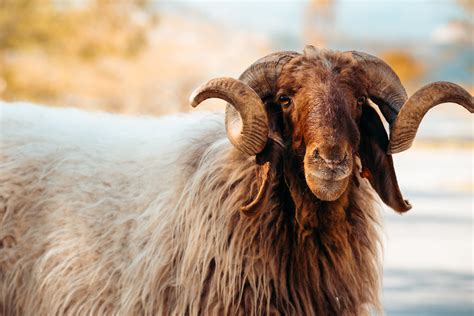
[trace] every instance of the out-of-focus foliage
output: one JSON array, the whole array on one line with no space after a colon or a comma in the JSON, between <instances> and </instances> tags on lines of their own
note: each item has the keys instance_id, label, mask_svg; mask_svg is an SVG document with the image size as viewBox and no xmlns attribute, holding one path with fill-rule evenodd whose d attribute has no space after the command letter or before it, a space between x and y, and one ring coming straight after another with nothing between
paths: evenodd
<instances>
[{"instance_id":1,"label":"out-of-focus foliage","mask_svg":"<svg viewBox=\"0 0 474 316\"><path fill-rule=\"evenodd\" d=\"M118 4L110 1L91 1L87 3L39 0L0 0L0 96L5 98L26 99L46 102L50 102L70 88L70 83L75 79L67 77L80 75L80 69L86 69L93 66L95 61L104 57L126 59L135 58L147 45L147 32L150 22L155 23L157 18L145 20L141 15L144 5L143 1L122 1Z\"/></svg>"},{"instance_id":2,"label":"out-of-focus foliage","mask_svg":"<svg viewBox=\"0 0 474 316\"><path fill-rule=\"evenodd\" d=\"M138 53L146 45L145 30L143 25L137 24L123 7L129 7L134 9L134 1L122 2L118 5L108 1L99 1L93 2L89 5L76 7L72 5L51 2L43 0L1 0L0 5L0 50L15 50L38 49L49 54L56 54L62 56L75 56L85 59L92 59L102 55L117 55L125 57L130 57Z\"/></svg>"},{"instance_id":3,"label":"out-of-focus foliage","mask_svg":"<svg viewBox=\"0 0 474 316\"><path fill-rule=\"evenodd\" d=\"M397 74L400 78L402 82L409 82L415 79L420 77L424 72L424 68L420 61L418 60L412 55L404 51L398 50L390 50L381 53L379 57L392 67Z\"/></svg>"},{"instance_id":4,"label":"out-of-focus foliage","mask_svg":"<svg viewBox=\"0 0 474 316\"><path fill-rule=\"evenodd\" d=\"M457 0L458 3L467 10L471 15L474 11L474 2L471 0Z\"/></svg>"},{"instance_id":5,"label":"out-of-focus foliage","mask_svg":"<svg viewBox=\"0 0 474 316\"><path fill-rule=\"evenodd\" d=\"M188 98L194 88L204 81L214 76L236 76L249 64L271 50L268 40L264 37L217 26L208 20L190 14L184 15L179 12L163 12L157 8L157 2L148 0L0 0L0 98L7 100L25 100L52 105L78 107L93 110L101 110L126 113L141 113L164 114L190 109ZM199 108L221 108L222 104L210 101Z\"/></svg>"},{"instance_id":6,"label":"out-of-focus foliage","mask_svg":"<svg viewBox=\"0 0 474 316\"><path fill-rule=\"evenodd\" d=\"M323 47L327 45L327 39L324 30L333 27L333 23L335 22L334 15L334 10L335 0L311 0L308 5L308 7L304 14L304 24L303 35L307 43L311 43L317 47Z\"/></svg>"}]
</instances>

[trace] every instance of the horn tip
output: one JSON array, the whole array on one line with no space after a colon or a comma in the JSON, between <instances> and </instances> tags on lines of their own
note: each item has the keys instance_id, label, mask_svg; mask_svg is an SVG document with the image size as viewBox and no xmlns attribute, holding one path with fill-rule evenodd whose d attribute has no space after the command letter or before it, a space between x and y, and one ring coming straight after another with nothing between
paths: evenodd
<instances>
[{"instance_id":1,"label":"horn tip","mask_svg":"<svg viewBox=\"0 0 474 316\"><path fill-rule=\"evenodd\" d=\"M391 155L403 152L411 147L411 143L405 144L396 144L390 143L387 150L387 154Z\"/></svg>"},{"instance_id":2,"label":"horn tip","mask_svg":"<svg viewBox=\"0 0 474 316\"><path fill-rule=\"evenodd\" d=\"M198 94L202 91L201 90L200 88L196 88L191 94L189 98L189 101L192 107L194 108L198 106L201 102L201 101L197 99Z\"/></svg>"},{"instance_id":3,"label":"horn tip","mask_svg":"<svg viewBox=\"0 0 474 316\"><path fill-rule=\"evenodd\" d=\"M407 150L412 147L415 136L416 135L416 131L405 134L401 134L395 130L398 128L394 126L398 124L395 124L400 122L397 120L391 129L390 135L390 139L387 150L387 153L391 155L395 154L400 153Z\"/></svg>"}]
</instances>

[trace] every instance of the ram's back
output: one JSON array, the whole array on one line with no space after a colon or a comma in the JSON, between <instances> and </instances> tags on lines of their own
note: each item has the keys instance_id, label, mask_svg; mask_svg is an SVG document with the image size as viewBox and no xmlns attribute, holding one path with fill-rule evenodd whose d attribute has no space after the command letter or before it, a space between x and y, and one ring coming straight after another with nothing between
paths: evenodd
<instances>
[{"instance_id":1,"label":"ram's back","mask_svg":"<svg viewBox=\"0 0 474 316\"><path fill-rule=\"evenodd\" d=\"M148 117L131 117L102 113L93 113L72 109L49 108L25 103L0 103L0 178L1 196L13 194L29 203L43 203L52 197L90 205L105 199L115 199L120 204L117 208L124 208L140 195L149 194L151 199L154 193L171 188L193 159L192 154L220 139L225 139L222 114L197 113L156 118Z\"/></svg>"}]
</instances>

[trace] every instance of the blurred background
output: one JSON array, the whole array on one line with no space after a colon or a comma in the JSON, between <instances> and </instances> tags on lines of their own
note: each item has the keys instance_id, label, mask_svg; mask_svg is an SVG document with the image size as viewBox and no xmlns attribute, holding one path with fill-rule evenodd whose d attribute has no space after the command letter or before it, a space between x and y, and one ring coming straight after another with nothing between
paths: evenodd
<instances>
[{"instance_id":1,"label":"blurred background","mask_svg":"<svg viewBox=\"0 0 474 316\"><path fill-rule=\"evenodd\" d=\"M0 0L0 99L33 101L53 106L79 107L87 110L137 114L160 115L191 110L187 100L194 87L215 76L237 76L252 62L270 52L281 50L301 51L306 43L339 50L359 50L379 56L395 69L410 94L427 82L441 80L454 81L474 93L474 0L409 0L245 1L224 1L74 0ZM401 189L415 207L402 217L387 209L383 211L385 223L384 305L388 315L474 315L473 230L473 172L474 124L468 112L451 104L445 104L431 111L423 122L413 149L394 157ZM219 101L206 101L204 109L223 110L223 103Z\"/></svg>"}]
</instances>

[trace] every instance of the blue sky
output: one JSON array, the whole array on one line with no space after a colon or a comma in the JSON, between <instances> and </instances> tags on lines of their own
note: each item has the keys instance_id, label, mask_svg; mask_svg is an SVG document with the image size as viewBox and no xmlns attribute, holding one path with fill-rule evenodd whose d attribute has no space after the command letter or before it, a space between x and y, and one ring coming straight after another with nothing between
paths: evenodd
<instances>
[{"instance_id":1,"label":"blue sky","mask_svg":"<svg viewBox=\"0 0 474 316\"><path fill-rule=\"evenodd\" d=\"M388 1L380 0L339 0L333 7L335 20L329 33L335 31L354 38L362 37L371 40L377 40L389 37L395 40L429 40L434 29L444 25L451 20L460 18L464 16L462 9L452 0L392 0ZM298 35L301 33L305 12L308 8L308 1L201 1L165 2L164 6L171 6L188 7L211 19L233 27L270 34L276 34Z\"/></svg>"},{"instance_id":2,"label":"blue sky","mask_svg":"<svg viewBox=\"0 0 474 316\"><path fill-rule=\"evenodd\" d=\"M430 38L434 29L444 25L449 21L463 16L462 9L451 1L423 1L419 0L413 1L351 1L348 0L340 2L337 6L337 18L340 23L340 27L346 32L356 37L365 36L376 38L382 38L386 36L390 36L399 39L405 38L414 40Z\"/></svg>"}]
</instances>

